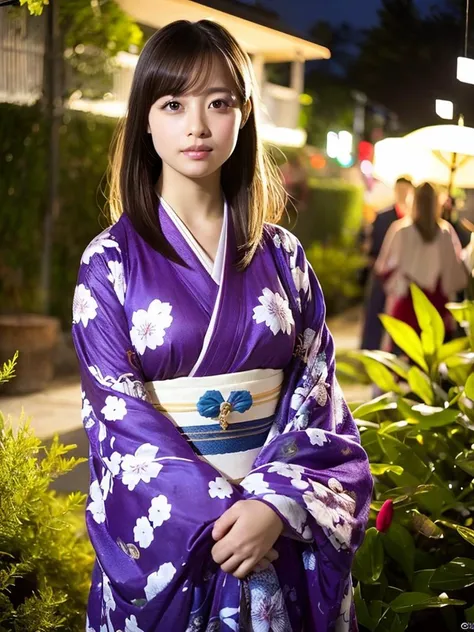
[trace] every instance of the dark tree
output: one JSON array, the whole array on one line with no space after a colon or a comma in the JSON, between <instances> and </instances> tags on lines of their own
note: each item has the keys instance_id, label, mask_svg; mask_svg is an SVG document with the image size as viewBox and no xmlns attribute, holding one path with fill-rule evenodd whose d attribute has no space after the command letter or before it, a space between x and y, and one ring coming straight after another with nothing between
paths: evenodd
<instances>
[{"instance_id":1,"label":"dark tree","mask_svg":"<svg viewBox=\"0 0 474 632\"><path fill-rule=\"evenodd\" d=\"M463 51L463 36L464 30L462 0L451 0L445 9L435 9L426 17L421 15L413 0L383 0L378 25L364 31L359 52L348 72L348 81L373 99L396 113L406 128L413 128L441 122L434 112L435 98L449 99L455 102L456 110L465 114L467 124L474 124L474 87L461 84L456 78L456 59Z\"/></svg>"}]
</instances>

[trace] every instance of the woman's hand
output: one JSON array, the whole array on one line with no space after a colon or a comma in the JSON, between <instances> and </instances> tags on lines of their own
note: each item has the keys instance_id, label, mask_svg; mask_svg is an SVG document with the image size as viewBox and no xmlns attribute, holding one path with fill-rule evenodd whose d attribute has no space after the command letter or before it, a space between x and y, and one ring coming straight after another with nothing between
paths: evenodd
<instances>
[{"instance_id":1,"label":"woman's hand","mask_svg":"<svg viewBox=\"0 0 474 632\"><path fill-rule=\"evenodd\" d=\"M212 557L224 572L232 574L239 579L243 579L251 572L255 570L263 570L278 558L278 554L272 547L283 531L284 525L277 513L264 503L257 500L243 500L236 503L221 516L215 523L212 534L213 539L217 542L212 549Z\"/></svg>"}]
</instances>

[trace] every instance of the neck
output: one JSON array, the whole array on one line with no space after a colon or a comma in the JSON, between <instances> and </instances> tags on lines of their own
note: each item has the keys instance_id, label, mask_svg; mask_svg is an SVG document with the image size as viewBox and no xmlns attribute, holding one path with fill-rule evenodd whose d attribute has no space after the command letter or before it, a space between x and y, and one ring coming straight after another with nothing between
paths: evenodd
<instances>
[{"instance_id":1,"label":"neck","mask_svg":"<svg viewBox=\"0 0 474 632\"><path fill-rule=\"evenodd\" d=\"M188 225L198 223L203 220L212 220L223 216L223 198L220 181L220 170L204 178L194 179L184 176L175 171L164 166L156 187L157 192L173 209L178 216Z\"/></svg>"}]
</instances>

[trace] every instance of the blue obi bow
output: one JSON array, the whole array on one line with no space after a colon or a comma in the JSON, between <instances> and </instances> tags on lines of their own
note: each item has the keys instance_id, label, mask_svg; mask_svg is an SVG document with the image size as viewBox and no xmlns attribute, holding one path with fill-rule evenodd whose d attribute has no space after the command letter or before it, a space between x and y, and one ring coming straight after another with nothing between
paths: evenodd
<instances>
[{"instance_id":1,"label":"blue obi bow","mask_svg":"<svg viewBox=\"0 0 474 632\"><path fill-rule=\"evenodd\" d=\"M253 402L252 396L249 391L232 391L227 401L225 401L220 391L214 390L206 392L199 400L197 404L197 410L201 416L209 418L218 418L223 431L227 429L229 425L227 418L231 411L236 411L242 413L248 410L252 406Z\"/></svg>"}]
</instances>

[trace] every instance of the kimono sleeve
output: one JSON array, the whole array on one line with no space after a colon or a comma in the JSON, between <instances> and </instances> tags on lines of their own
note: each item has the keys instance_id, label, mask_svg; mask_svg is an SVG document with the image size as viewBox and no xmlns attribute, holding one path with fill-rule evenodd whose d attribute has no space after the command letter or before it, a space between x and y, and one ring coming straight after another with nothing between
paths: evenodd
<instances>
[{"instance_id":1,"label":"kimono sleeve","mask_svg":"<svg viewBox=\"0 0 474 632\"><path fill-rule=\"evenodd\" d=\"M132 338L124 305L125 284L120 250L111 248L113 260L98 252L81 265L73 306L73 338L80 366L83 403L82 415L90 446L90 492L86 507L86 522L100 568L102 584L107 583L117 607L114 616L118 616L119 601L124 612L140 613L133 604L142 601L157 620L166 614L170 595L181 594L177 587L188 580L189 560L205 569L211 564L212 524L240 495L208 464L199 459L172 423L147 400L143 375ZM157 591L157 573L168 578ZM145 301L159 300L150 295Z\"/></svg>"},{"instance_id":2,"label":"kimono sleeve","mask_svg":"<svg viewBox=\"0 0 474 632\"><path fill-rule=\"evenodd\" d=\"M279 514L291 534L300 540L312 543L333 568L338 568L344 576L350 571L353 555L362 541L368 516L372 487L372 482L367 455L361 446L359 432L346 404L335 374L335 353L333 340L325 321L325 306L321 288L301 246L295 243L294 250L287 259L297 296L295 322L300 322L298 340L293 361L287 371L287 383L281 401L271 439L260 453L253 470L242 483L248 497L264 501Z\"/></svg>"}]
</instances>

